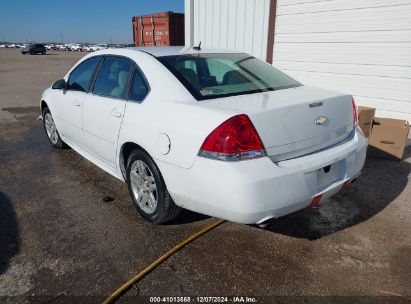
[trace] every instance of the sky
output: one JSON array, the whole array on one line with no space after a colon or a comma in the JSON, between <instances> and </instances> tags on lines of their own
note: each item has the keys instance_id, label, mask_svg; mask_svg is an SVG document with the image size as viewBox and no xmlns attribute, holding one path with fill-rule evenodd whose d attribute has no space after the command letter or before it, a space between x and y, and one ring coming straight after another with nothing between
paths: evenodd
<instances>
[{"instance_id":1,"label":"sky","mask_svg":"<svg viewBox=\"0 0 411 304\"><path fill-rule=\"evenodd\" d=\"M64 43L75 42L110 43L133 43L131 17L141 15L166 11L184 12L184 0L100 0L22 0L0 0L0 41L19 42L33 41L38 42L61 42L63 37Z\"/></svg>"}]
</instances>

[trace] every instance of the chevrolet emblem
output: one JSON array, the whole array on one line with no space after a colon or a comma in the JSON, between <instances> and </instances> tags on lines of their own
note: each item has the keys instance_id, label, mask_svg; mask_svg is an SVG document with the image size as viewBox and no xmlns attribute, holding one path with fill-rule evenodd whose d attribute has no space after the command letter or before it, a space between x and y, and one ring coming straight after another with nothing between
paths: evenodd
<instances>
[{"instance_id":1,"label":"chevrolet emblem","mask_svg":"<svg viewBox=\"0 0 411 304\"><path fill-rule=\"evenodd\" d=\"M316 125L326 125L328 122L328 118L323 116L318 116L320 117L317 117L314 121Z\"/></svg>"}]
</instances>

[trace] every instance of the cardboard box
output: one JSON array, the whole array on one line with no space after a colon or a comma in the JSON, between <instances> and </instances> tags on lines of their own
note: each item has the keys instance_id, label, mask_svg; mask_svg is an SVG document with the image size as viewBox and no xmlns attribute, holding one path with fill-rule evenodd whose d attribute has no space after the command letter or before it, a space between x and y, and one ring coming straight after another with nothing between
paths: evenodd
<instances>
[{"instance_id":1,"label":"cardboard box","mask_svg":"<svg viewBox=\"0 0 411 304\"><path fill-rule=\"evenodd\" d=\"M369 146L373 148L369 150L369 155L374 156L381 157L385 157L387 154L399 159L402 159L407 140L410 127L408 122L404 120L391 119L375 117L373 123L371 133L369 140Z\"/></svg>"},{"instance_id":2,"label":"cardboard box","mask_svg":"<svg viewBox=\"0 0 411 304\"><path fill-rule=\"evenodd\" d=\"M358 106L358 123L366 138L367 137L368 138L370 134L372 126L372 123L375 116L375 108L371 108L362 106Z\"/></svg>"}]
</instances>

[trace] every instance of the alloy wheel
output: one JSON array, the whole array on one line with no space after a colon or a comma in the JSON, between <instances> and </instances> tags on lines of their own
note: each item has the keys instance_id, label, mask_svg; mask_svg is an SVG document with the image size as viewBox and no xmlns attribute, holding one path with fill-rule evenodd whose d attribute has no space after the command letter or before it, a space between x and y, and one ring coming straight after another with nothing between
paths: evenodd
<instances>
[{"instance_id":1,"label":"alloy wheel","mask_svg":"<svg viewBox=\"0 0 411 304\"><path fill-rule=\"evenodd\" d=\"M131 187L137 203L139 206L145 213L150 214L154 213L157 207L157 186L153 174L147 164L141 160L137 160L131 165L130 175Z\"/></svg>"},{"instance_id":2,"label":"alloy wheel","mask_svg":"<svg viewBox=\"0 0 411 304\"><path fill-rule=\"evenodd\" d=\"M59 137L58 132L57 134L57 129L51 114L50 113L46 113L44 118L45 126L48 137L53 144L55 145L58 143Z\"/></svg>"}]
</instances>

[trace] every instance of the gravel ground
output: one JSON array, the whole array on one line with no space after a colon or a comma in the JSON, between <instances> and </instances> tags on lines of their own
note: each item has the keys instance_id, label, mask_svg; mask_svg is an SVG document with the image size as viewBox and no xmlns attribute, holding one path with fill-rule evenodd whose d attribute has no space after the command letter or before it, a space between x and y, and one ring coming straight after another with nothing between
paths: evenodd
<instances>
[{"instance_id":1,"label":"gravel ground","mask_svg":"<svg viewBox=\"0 0 411 304\"><path fill-rule=\"evenodd\" d=\"M41 93L52 81L60 78L84 54L64 52L52 52L48 55L24 56L14 49L0 49L0 303L43 303L56 297L51 303L97 303L177 243L216 219L186 211L171 224L156 226L146 222L137 215L129 197L126 185L107 174L71 150L54 150L48 143L40 121L36 120L39 114L38 105ZM149 274L126 293L119 303L149 303L151 296L191 296L192 303L201 301L194 296L227 296L232 303L234 296L255 297L256 303L411 303L411 187L409 183L411 167L411 149L407 148L405 161L397 161L368 158L361 176L353 185L314 209L308 209L268 222L263 228L227 222L188 245ZM103 202L105 195L115 199L111 202Z\"/></svg>"}]
</instances>

